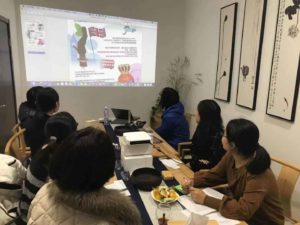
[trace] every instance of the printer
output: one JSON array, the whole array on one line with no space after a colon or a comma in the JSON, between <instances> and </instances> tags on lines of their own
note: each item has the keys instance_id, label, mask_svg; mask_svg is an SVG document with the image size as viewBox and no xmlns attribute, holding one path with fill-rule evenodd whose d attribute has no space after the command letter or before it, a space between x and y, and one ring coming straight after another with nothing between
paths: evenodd
<instances>
[{"instance_id":1,"label":"printer","mask_svg":"<svg viewBox=\"0 0 300 225\"><path fill-rule=\"evenodd\" d=\"M147 133L143 131L138 131L136 132L128 132L124 133L122 137L119 137L119 140L121 148L121 161L124 169L130 173L130 174L136 169L144 167L153 167L152 147L151 140L151 136Z\"/></svg>"}]
</instances>

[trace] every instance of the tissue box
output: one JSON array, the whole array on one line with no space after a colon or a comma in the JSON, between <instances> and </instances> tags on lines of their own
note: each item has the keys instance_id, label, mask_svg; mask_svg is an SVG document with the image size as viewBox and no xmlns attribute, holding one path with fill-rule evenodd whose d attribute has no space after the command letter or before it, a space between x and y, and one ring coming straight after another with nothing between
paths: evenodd
<instances>
[{"instance_id":1,"label":"tissue box","mask_svg":"<svg viewBox=\"0 0 300 225\"><path fill-rule=\"evenodd\" d=\"M127 170L130 174L135 170L139 168L146 167L154 168L153 167L153 159L152 155L148 155L130 156L125 156L124 152L121 152L121 162L123 167L126 172Z\"/></svg>"}]
</instances>

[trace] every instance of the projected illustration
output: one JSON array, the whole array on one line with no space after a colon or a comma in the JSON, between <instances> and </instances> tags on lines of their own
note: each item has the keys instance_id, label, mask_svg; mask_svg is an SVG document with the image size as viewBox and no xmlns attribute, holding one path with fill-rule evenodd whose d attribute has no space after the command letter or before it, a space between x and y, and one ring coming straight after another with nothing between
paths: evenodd
<instances>
[{"instance_id":1,"label":"projected illustration","mask_svg":"<svg viewBox=\"0 0 300 225\"><path fill-rule=\"evenodd\" d=\"M129 32L133 33L137 30L136 29L131 27L127 25L125 26L124 27L124 31L123 35L125 35Z\"/></svg>"},{"instance_id":2,"label":"projected illustration","mask_svg":"<svg viewBox=\"0 0 300 225\"><path fill-rule=\"evenodd\" d=\"M119 82L124 83L134 82L134 78L133 77L130 73L130 66L129 64L125 64L123 65L119 65L118 68L121 74L119 75L118 80Z\"/></svg>"},{"instance_id":3,"label":"projected illustration","mask_svg":"<svg viewBox=\"0 0 300 225\"><path fill-rule=\"evenodd\" d=\"M140 80L141 74L141 65L137 71L136 66L141 64L142 47L141 46L142 36L141 32L133 27L101 23L93 23L68 20L71 62L70 67L72 78L76 80L86 80L101 79L108 82L132 83L136 81L131 73L131 65L134 65L134 73L137 81Z\"/></svg>"},{"instance_id":4,"label":"projected illustration","mask_svg":"<svg viewBox=\"0 0 300 225\"><path fill-rule=\"evenodd\" d=\"M46 38L45 33L44 24L40 22L28 22L24 25L26 25L26 44L30 51L30 54L35 54L40 53L42 52L38 50L44 50L45 46L45 40Z\"/></svg>"},{"instance_id":5,"label":"projected illustration","mask_svg":"<svg viewBox=\"0 0 300 225\"><path fill-rule=\"evenodd\" d=\"M156 66L157 22L144 20L90 13L80 12L26 5L20 5L20 10L24 55L26 74L27 85L55 86L101 86L150 87L155 84Z\"/></svg>"},{"instance_id":6,"label":"projected illustration","mask_svg":"<svg viewBox=\"0 0 300 225\"><path fill-rule=\"evenodd\" d=\"M82 27L78 24L75 24L76 32L76 36L80 37L79 38L78 43L77 41L77 46L74 45L75 50L76 49L79 56L79 63L80 67L87 67L86 51L86 47L85 47L87 39L87 31L86 27Z\"/></svg>"}]
</instances>

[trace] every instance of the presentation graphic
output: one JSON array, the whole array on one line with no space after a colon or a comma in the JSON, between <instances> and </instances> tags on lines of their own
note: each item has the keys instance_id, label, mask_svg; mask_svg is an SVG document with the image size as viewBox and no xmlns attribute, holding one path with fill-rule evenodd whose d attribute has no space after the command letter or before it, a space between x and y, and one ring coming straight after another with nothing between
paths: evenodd
<instances>
[{"instance_id":1,"label":"presentation graphic","mask_svg":"<svg viewBox=\"0 0 300 225\"><path fill-rule=\"evenodd\" d=\"M70 54L70 79L78 81L83 80L100 80L110 82L132 83L141 81L142 39L142 33L136 28L128 25L97 23L83 22L72 20L68 20L68 34Z\"/></svg>"},{"instance_id":2,"label":"presentation graphic","mask_svg":"<svg viewBox=\"0 0 300 225\"><path fill-rule=\"evenodd\" d=\"M43 50L45 47L45 35L44 24L40 22L39 23L35 22L26 22L25 27L26 25L26 41L27 47L31 50Z\"/></svg>"},{"instance_id":3,"label":"presentation graphic","mask_svg":"<svg viewBox=\"0 0 300 225\"><path fill-rule=\"evenodd\" d=\"M20 5L22 34L26 75L26 79L29 85L54 86L88 86L127 87L152 87L155 83L156 55L157 33L157 22L113 16L48 8L36 6Z\"/></svg>"}]
</instances>

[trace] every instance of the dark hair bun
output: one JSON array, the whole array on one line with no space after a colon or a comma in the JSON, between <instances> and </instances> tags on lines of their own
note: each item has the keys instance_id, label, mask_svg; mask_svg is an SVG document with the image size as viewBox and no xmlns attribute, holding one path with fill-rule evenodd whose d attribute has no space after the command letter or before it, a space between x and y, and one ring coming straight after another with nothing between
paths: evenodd
<instances>
[{"instance_id":1,"label":"dark hair bun","mask_svg":"<svg viewBox=\"0 0 300 225\"><path fill-rule=\"evenodd\" d=\"M73 132L76 131L78 124L74 118L70 113L66 112L59 112L48 119L45 125L44 131L47 138L50 139L50 137L55 137L58 143L59 142L60 142Z\"/></svg>"}]
</instances>

